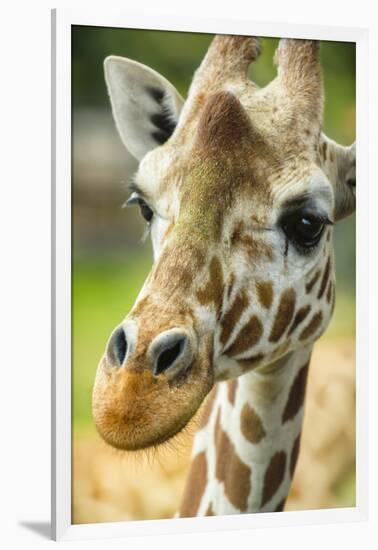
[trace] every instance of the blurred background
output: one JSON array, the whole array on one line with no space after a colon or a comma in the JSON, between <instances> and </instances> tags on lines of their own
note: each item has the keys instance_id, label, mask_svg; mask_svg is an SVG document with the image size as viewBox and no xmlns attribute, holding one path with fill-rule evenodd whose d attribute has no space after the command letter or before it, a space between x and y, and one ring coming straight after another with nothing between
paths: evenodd
<instances>
[{"instance_id":1,"label":"blurred background","mask_svg":"<svg viewBox=\"0 0 378 550\"><path fill-rule=\"evenodd\" d=\"M74 523L84 523L172 517L177 509L188 469L193 429L172 444L161 449L154 455L121 453L105 445L96 432L91 415L91 393L97 366L110 333L129 311L151 266L152 258L150 242L142 243L144 223L137 209L121 209L127 197L127 184L136 169L136 162L124 148L116 132L103 76L103 59L110 54L131 58L151 67L167 77L185 98L194 71L204 56L213 35L203 34L72 26L73 216L73 265L72 272L73 294L73 456L73 494L72 511ZM311 363L301 452L292 489L285 510L354 506L355 500L355 235L355 218L338 223L335 233L337 276L337 298L334 316L330 327L318 343ZM323 41L321 50L325 92L324 129L328 136L345 145L355 140L355 44ZM251 78L263 87L276 75L272 57L278 40L267 38L263 40L263 53L251 69Z\"/></svg>"}]
</instances>

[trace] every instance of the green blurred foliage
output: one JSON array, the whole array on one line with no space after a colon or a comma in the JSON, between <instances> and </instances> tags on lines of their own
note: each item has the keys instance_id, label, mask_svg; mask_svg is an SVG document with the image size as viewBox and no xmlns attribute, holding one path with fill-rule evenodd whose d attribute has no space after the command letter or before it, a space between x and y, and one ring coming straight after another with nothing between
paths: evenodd
<instances>
[{"instance_id":1,"label":"green blurred foliage","mask_svg":"<svg viewBox=\"0 0 378 550\"><path fill-rule=\"evenodd\" d=\"M93 428L93 423L91 415L91 394L97 365L103 353L106 341L114 328L124 317L133 304L151 266L151 261L148 254L139 252L129 253L124 260L104 261L102 257L75 261L73 274L73 409L74 429Z\"/></svg>"},{"instance_id":2,"label":"green blurred foliage","mask_svg":"<svg viewBox=\"0 0 378 550\"><path fill-rule=\"evenodd\" d=\"M121 256L117 249L107 255L90 253L82 248L78 241L74 240L73 285L73 416L75 429L91 426L91 393L97 364L101 356L110 333L128 312L139 291L152 263L150 247L128 248ZM110 109L103 74L103 59L109 55L118 55L130 58L150 66L162 74L175 85L185 98L193 73L198 66L213 36L205 34L134 30L110 28L73 26L72 31L72 82L74 115L80 109ZM355 136L355 44L332 42L323 42L321 51L325 90L325 105L324 128L327 134L334 139L345 144L352 142ZM334 318L327 337L354 335L355 305L355 216L337 225L335 237L338 283L338 297ZM263 54L250 69L250 75L261 86L267 84L275 75L273 56L277 43L276 39L265 38L263 42Z\"/></svg>"}]
</instances>

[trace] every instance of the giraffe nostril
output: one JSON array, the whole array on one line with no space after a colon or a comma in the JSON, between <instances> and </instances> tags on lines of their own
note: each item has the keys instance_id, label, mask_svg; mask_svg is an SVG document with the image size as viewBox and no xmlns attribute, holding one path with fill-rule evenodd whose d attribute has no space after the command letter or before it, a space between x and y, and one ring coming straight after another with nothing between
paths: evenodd
<instances>
[{"instance_id":1,"label":"giraffe nostril","mask_svg":"<svg viewBox=\"0 0 378 550\"><path fill-rule=\"evenodd\" d=\"M109 344L109 348L110 358L113 359L112 363L116 362L120 367L124 362L127 351L127 341L125 333L123 328L119 327L114 333Z\"/></svg>"},{"instance_id":2,"label":"giraffe nostril","mask_svg":"<svg viewBox=\"0 0 378 550\"><path fill-rule=\"evenodd\" d=\"M166 346L161 347L155 360L154 373L156 375L160 374L169 368L174 364L176 360L182 353L184 349L186 341L186 336L179 336L176 341L172 341L167 342Z\"/></svg>"}]
</instances>

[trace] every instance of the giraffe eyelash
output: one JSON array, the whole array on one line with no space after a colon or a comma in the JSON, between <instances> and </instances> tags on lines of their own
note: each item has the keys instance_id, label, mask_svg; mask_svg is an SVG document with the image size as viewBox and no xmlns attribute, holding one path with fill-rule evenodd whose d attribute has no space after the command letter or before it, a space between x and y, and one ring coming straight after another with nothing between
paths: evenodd
<instances>
[{"instance_id":1,"label":"giraffe eyelash","mask_svg":"<svg viewBox=\"0 0 378 550\"><path fill-rule=\"evenodd\" d=\"M129 190L130 195L136 195L142 199L146 202L151 202L151 198L149 194L150 193L145 192L137 183L136 181L131 181L127 186L128 192Z\"/></svg>"},{"instance_id":2,"label":"giraffe eyelash","mask_svg":"<svg viewBox=\"0 0 378 550\"><path fill-rule=\"evenodd\" d=\"M141 238L140 239L140 244L144 244L148 239L151 233L151 223L147 223L144 230Z\"/></svg>"}]
</instances>

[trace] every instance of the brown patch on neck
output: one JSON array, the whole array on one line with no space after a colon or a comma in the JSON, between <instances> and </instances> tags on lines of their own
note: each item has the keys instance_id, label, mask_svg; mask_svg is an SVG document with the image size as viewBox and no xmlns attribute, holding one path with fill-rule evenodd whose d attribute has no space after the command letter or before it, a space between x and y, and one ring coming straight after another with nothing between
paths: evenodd
<instances>
[{"instance_id":1,"label":"brown patch on neck","mask_svg":"<svg viewBox=\"0 0 378 550\"><path fill-rule=\"evenodd\" d=\"M291 388L289 394L282 417L282 422L284 423L294 418L299 411L302 407L304 402L306 385L309 363L308 363L300 369L295 378Z\"/></svg>"},{"instance_id":2,"label":"brown patch on neck","mask_svg":"<svg viewBox=\"0 0 378 550\"><path fill-rule=\"evenodd\" d=\"M236 392L238 384L238 380L235 378L227 382L227 393L228 399L231 405L234 405L235 403Z\"/></svg>"},{"instance_id":3,"label":"brown patch on neck","mask_svg":"<svg viewBox=\"0 0 378 550\"><path fill-rule=\"evenodd\" d=\"M277 342L281 338L284 333L286 329L290 324L294 314L296 297L294 290L291 287L282 293L278 309L269 339L270 342Z\"/></svg>"},{"instance_id":4,"label":"brown patch on neck","mask_svg":"<svg viewBox=\"0 0 378 550\"><path fill-rule=\"evenodd\" d=\"M225 350L227 355L231 357L236 356L248 350L257 344L261 337L263 333L263 327L261 322L254 314L250 319L242 329L241 329L234 342L230 347Z\"/></svg>"},{"instance_id":5,"label":"brown patch on neck","mask_svg":"<svg viewBox=\"0 0 378 550\"><path fill-rule=\"evenodd\" d=\"M216 398L218 387L217 385L213 387L213 388L208 395L205 400L199 425L199 429L201 429L206 426L209 420L214 403Z\"/></svg>"},{"instance_id":6,"label":"brown patch on neck","mask_svg":"<svg viewBox=\"0 0 378 550\"><path fill-rule=\"evenodd\" d=\"M235 298L233 303L230 309L224 315L221 323L222 329L220 336L220 341L223 346L228 342L229 338L234 327L239 320L243 312L249 304L249 299L247 294L245 291L241 291Z\"/></svg>"},{"instance_id":7,"label":"brown patch on neck","mask_svg":"<svg viewBox=\"0 0 378 550\"><path fill-rule=\"evenodd\" d=\"M206 511L205 516L214 516L214 512L212 507L212 503L210 502Z\"/></svg>"},{"instance_id":8,"label":"brown patch on neck","mask_svg":"<svg viewBox=\"0 0 378 550\"><path fill-rule=\"evenodd\" d=\"M269 281L259 281L256 283L256 287L259 301L264 308L269 309L271 306L273 298L273 287L271 282Z\"/></svg>"},{"instance_id":9,"label":"brown patch on neck","mask_svg":"<svg viewBox=\"0 0 378 550\"><path fill-rule=\"evenodd\" d=\"M251 131L251 126L248 116L240 102L232 93L225 91L220 91L210 95L203 109L199 122L197 132L197 145L203 150L212 150L221 148L227 150L240 147L240 142L250 135Z\"/></svg>"},{"instance_id":10,"label":"brown patch on neck","mask_svg":"<svg viewBox=\"0 0 378 550\"><path fill-rule=\"evenodd\" d=\"M286 465L286 453L283 451L279 451L273 455L265 473L264 480L264 484L261 505L262 508L266 503L270 501L279 488L284 478Z\"/></svg>"},{"instance_id":11,"label":"brown patch on neck","mask_svg":"<svg viewBox=\"0 0 378 550\"><path fill-rule=\"evenodd\" d=\"M188 478L187 479L183 497L180 508L179 515L181 517L195 517L197 514L207 481L207 462L205 452L200 452L194 459L192 463Z\"/></svg>"},{"instance_id":12,"label":"brown patch on neck","mask_svg":"<svg viewBox=\"0 0 378 550\"><path fill-rule=\"evenodd\" d=\"M216 421L215 432L216 460L216 478L224 484L224 491L231 504L242 512L246 511L248 502L248 497L251 491L251 468L242 462L237 454L234 446L227 434L223 430L220 424L220 409Z\"/></svg>"},{"instance_id":13,"label":"brown patch on neck","mask_svg":"<svg viewBox=\"0 0 378 550\"><path fill-rule=\"evenodd\" d=\"M290 472L291 478L293 478L299 454L300 446L300 441L301 435L299 434L294 443L292 448L290 460Z\"/></svg>"},{"instance_id":14,"label":"brown patch on neck","mask_svg":"<svg viewBox=\"0 0 378 550\"><path fill-rule=\"evenodd\" d=\"M235 275L236 274L232 273L231 274L228 286L227 293L227 298L229 301L235 282Z\"/></svg>"},{"instance_id":15,"label":"brown patch on neck","mask_svg":"<svg viewBox=\"0 0 378 550\"><path fill-rule=\"evenodd\" d=\"M254 444L258 443L265 437L266 433L261 419L253 408L247 403L245 403L241 411L240 425L241 431L245 438L250 442Z\"/></svg>"},{"instance_id":16,"label":"brown patch on neck","mask_svg":"<svg viewBox=\"0 0 378 550\"><path fill-rule=\"evenodd\" d=\"M282 512L284 508L286 500L286 498L282 500L276 507L274 511L277 512Z\"/></svg>"}]
</instances>

